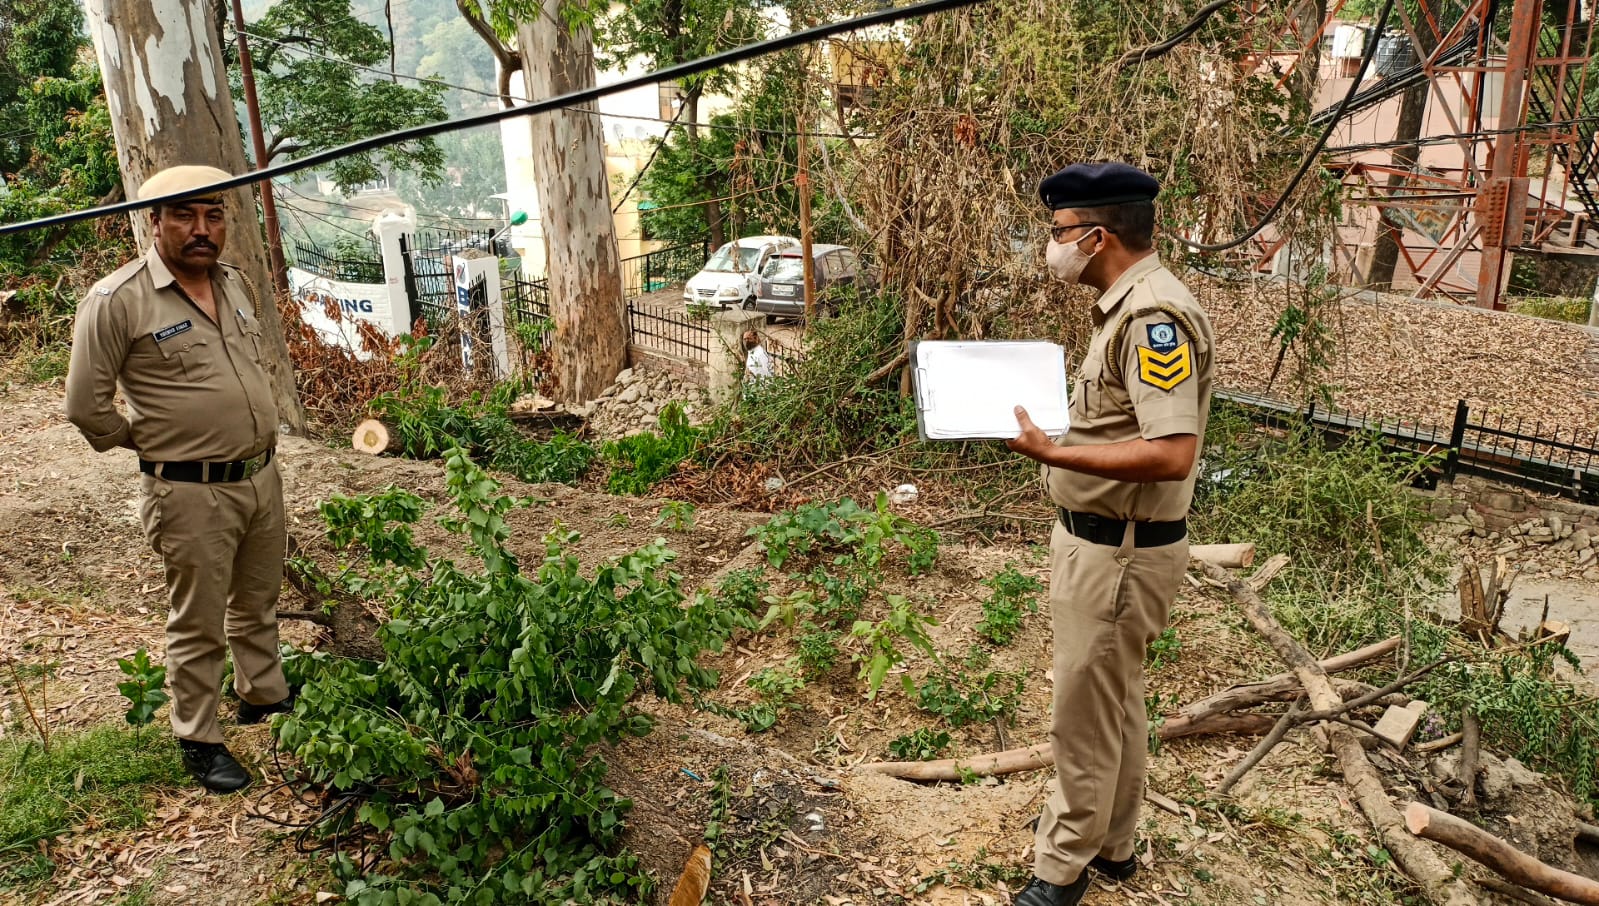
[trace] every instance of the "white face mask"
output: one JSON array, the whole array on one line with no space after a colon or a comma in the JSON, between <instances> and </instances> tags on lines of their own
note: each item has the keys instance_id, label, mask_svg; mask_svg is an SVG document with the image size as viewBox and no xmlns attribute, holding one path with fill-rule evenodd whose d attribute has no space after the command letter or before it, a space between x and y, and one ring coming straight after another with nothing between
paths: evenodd
<instances>
[{"instance_id":1,"label":"white face mask","mask_svg":"<svg viewBox=\"0 0 1599 906\"><path fill-rule=\"evenodd\" d=\"M1075 284L1080 282L1080 276L1094 255L1081 251L1080 243L1100 229L1096 227L1075 242L1067 243L1058 243L1051 239L1046 249L1046 262L1052 275L1066 283Z\"/></svg>"}]
</instances>

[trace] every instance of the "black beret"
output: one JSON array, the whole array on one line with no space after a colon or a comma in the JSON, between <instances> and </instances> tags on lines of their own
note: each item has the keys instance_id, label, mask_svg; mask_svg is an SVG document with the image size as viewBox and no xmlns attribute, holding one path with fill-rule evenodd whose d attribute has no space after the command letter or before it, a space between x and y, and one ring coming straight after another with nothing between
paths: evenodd
<instances>
[{"instance_id":1,"label":"black beret","mask_svg":"<svg viewBox=\"0 0 1599 906\"><path fill-rule=\"evenodd\" d=\"M1044 179L1039 186L1040 199L1051 211L1066 208L1088 208L1152 200L1157 196L1160 186L1153 176L1135 167L1117 162L1074 163Z\"/></svg>"}]
</instances>

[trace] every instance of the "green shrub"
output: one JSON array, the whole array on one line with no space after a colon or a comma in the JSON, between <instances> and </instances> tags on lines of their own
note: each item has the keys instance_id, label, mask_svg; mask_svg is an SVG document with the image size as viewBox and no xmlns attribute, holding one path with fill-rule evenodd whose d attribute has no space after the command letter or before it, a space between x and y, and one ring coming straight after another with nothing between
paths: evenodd
<instances>
[{"instance_id":1,"label":"green shrub","mask_svg":"<svg viewBox=\"0 0 1599 906\"><path fill-rule=\"evenodd\" d=\"M645 495L660 481L672 474L679 464L691 456L700 442L700 430L690 426L681 404L672 402L663 409L658 419L659 433L647 432L605 443L601 448L601 455L611 470L607 480L607 491L616 494Z\"/></svg>"},{"instance_id":2,"label":"green shrub","mask_svg":"<svg viewBox=\"0 0 1599 906\"><path fill-rule=\"evenodd\" d=\"M951 735L946 731L925 727L900 736L888 743L889 753L896 758L909 761L924 761L936 759L947 749L951 742Z\"/></svg>"},{"instance_id":3,"label":"green shrub","mask_svg":"<svg viewBox=\"0 0 1599 906\"><path fill-rule=\"evenodd\" d=\"M1521 297L1507 300L1511 311L1528 316L1579 324L1588 324L1592 300L1588 298L1560 297Z\"/></svg>"},{"instance_id":4,"label":"green shrub","mask_svg":"<svg viewBox=\"0 0 1599 906\"><path fill-rule=\"evenodd\" d=\"M345 896L357 904L391 903L401 890L418 902L640 902L648 899L650 884L636 857L618 848L628 803L604 786L605 762L598 748L650 732L652 721L629 703L640 688L679 701L682 687L711 688L716 675L696 662L701 652L718 649L736 627L750 625L749 615L704 595L687 602L669 550L652 544L603 564L589 577L567 550L576 535L558 530L547 536L544 560L527 572L507 548L506 513L519 502L499 495L497 484L457 449L446 457L446 482L457 512L440 523L463 538L473 566L429 554L420 566L370 557L367 569L342 583L392 615L378 635L386 657L379 663L306 654L291 660L290 670L303 684L297 706L273 727L278 743L331 798L351 797L350 821L387 839L387 859L369 872L340 857ZM420 507L376 507L356 497L336 505L346 511L340 523L415 514ZM400 528L387 522L345 529L342 538L373 538ZM325 831L347 840L349 828L334 822ZM406 542L394 541L367 551L406 550Z\"/></svg>"},{"instance_id":5,"label":"green shrub","mask_svg":"<svg viewBox=\"0 0 1599 906\"><path fill-rule=\"evenodd\" d=\"M928 675L916 689L915 699L918 707L941 717L955 728L989 721L997 718L1010 719L1019 704L1023 686L1022 674L994 670L974 679L963 670L951 670L946 666Z\"/></svg>"},{"instance_id":6,"label":"green shrub","mask_svg":"<svg viewBox=\"0 0 1599 906\"><path fill-rule=\"evenodd\" d=\"M1025 613L1037 612L1037 594L1043 590L1042 584L1035 578L1022 573L1012 563L999 573L982 582L991 588L990 596L982 603L983 618L974 628L979 634L997 645L1008 645L1019 631Z\"/></svg>"}]
</instances>

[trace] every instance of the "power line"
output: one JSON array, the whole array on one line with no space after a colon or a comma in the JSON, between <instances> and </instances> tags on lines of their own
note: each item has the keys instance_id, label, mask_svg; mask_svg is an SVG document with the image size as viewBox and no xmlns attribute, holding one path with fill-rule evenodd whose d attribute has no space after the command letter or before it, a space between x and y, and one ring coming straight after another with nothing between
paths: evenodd
<instances>
[{"instance_id":1,"label":"power line","mask_svg":"<svg viewBox=\"0 0 1599 906\"><path fill-rule=\"evenodd\" d=\"M524 116L546 113L588 103L629 90L681 79L769 54L810 44L838 34L974 5L984 0L925 0L905 6L888 8L795 32L652 71L602 87L595 86L527 104L394 131L310 154L191 190L148 199L136 199L12 224L0 225L0 236L41 228L51 228L90 219L135 211L193 196L197 192L219 192L247 186L277 177L323 166L346 157L400 142L426 138ZM1389 0L1384 15L1393 5Z\"/></svg>"},{"instance_id":2,"label":"power line","mask_svg":"<svg viewBox=\"0 0 1599 906\"><path fill-rule=\"evenodd\" d=\"M1269 225L1310 170L1318 161L1332 133L1342 119L1348 107L1359 92L1359 88L1374 58L1378 41L1372 40L1367 42L1359 68L1346 95L1331 116L1315 145L1306 155L1294 176L1263 217L1245 233L1226 242L1207 244L1193 242L1180 235L1173 235L1177 242L1192 250L1202 252L1221 252L1243 245ZM1373 34L1382 35L1396 0L1386 0Z\"/></svg>"}]
</instances>

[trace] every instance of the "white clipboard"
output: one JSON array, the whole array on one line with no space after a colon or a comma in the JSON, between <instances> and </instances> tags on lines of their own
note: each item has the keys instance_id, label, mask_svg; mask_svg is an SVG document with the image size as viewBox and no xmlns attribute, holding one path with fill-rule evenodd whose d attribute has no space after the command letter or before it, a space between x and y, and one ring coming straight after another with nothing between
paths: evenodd
<instances>
[{"instance_id":1,"label":"white clipboard","mask_svg":"<svg viewBox=\"0 0 1599 906\"><path fill-rule=\"evenodd\" d=\"M1006 341L919 341L912 346L911 354L919 437L925 441L954 441L976 439L1011 439L1021 433L1013 411L1017 405L1024 407L1035 424L1049 436L1065 434L1069 427L1069 400L1064 347L1044 341Z\"/></svg>"}]
</instances>

